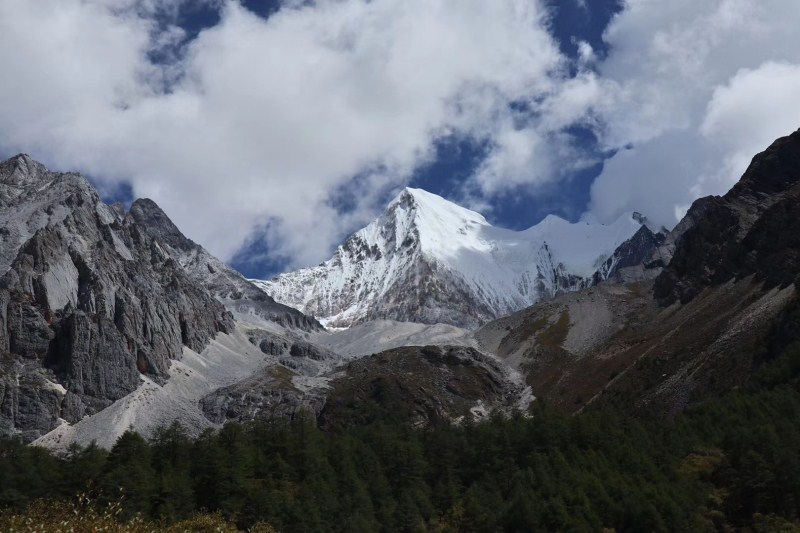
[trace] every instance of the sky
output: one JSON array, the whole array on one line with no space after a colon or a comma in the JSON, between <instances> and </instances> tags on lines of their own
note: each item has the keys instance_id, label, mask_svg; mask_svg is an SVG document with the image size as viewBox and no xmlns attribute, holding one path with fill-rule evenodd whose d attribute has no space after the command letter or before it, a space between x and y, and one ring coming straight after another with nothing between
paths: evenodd
<instances>
[{"instance_id":1,"label":"sky","mask_svg":"<svg viewBox=\"0 0 800 533\"><path fill-rule=\"evenodd\" d=\"M800 1L783 0L379 0L0 0L0 158L24 151L54 170L78 170L89 177L108 201L147 197L156 201L188 236L251 277L267 277L278 272L319 263L348 235L371 221L403 186L418 186L481 212L495 225L522 230L552 213L568 219L606 223L635 209L662 226L672 227L698 197L726 192L739 178L753 156L779 137L800 128Z\"/></svg>"}]
</instances>

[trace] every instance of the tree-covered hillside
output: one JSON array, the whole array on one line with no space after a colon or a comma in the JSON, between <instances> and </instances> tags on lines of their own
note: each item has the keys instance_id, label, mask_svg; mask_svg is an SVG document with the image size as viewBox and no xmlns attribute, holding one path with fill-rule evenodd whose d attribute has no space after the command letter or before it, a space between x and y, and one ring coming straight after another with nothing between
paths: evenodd
<instances>
[{"instance_id":1,"label":"tree-covered hillside","mask_svg":"<svg viewBox=\"0 0 800 533\"><path fill-rule=\"evenodd\" d=\"M494 417L483 423L456 426L443 421L418 430L409 425L392 397L364 405L371 423L343 423L321 429L308 418L247 425L230 425L192 441L178 425L163 429L149 441L134 433L125 433L110 452L94 447L72 449L67 458L57 458L42 449L4 440L0 445L0 503L6 510L0 526L38 499L67 501L82 492L102 507L121 500L120 519L140 518L166 524L194 516L200 511L219 512L243 529L264 522L281 531L598 531L605 528L618 531L800 531L800 343L795 342L761 365L744 388L701 402L673 419L656 419L641 412L634 417L616 401L574 417L537 402L533 416Z\"/></svg>"},{"instance_id":2,"label":"tree-covered hillside","mask_svg":"<svg viewBox=\"0 0 800 533\"><path fill-rule=\"evenodd\" d=\"M178 426L165 429L149 441L127 432L109 453L95 447L74 450L65 460L57 459L42 449L5 441L0 452L0 501L4 507L20 510L36 498L63 500L83 491L101 503L122 498L125 519L139 513L147 519L182 520L202 510L220 511L244 528L262 520L282 531L514 531L561 530L674 531L721 530L730 527L768 531L798 523L800 508L800 349L794 347L759 373L751 389L738 391L695 407L672 421L634 419L606 409L572 417L540 405L532 418L518 416L458 427L443 423L420 431L398 421L323 431L306 419L245 426L233 425L191 441Z\"/></svg>"}]
</instances>

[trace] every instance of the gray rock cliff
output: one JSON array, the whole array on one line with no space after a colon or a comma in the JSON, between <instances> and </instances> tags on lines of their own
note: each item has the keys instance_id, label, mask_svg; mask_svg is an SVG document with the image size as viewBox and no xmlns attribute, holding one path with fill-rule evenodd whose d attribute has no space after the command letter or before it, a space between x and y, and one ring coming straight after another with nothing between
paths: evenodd
<instances>
[{"instance_id":1,"label":"gray rock cliff","mask_svg":"<svg viewBox=\"0 0 800 533\"><path fill-rule=\"evenodd\" d=\"M753 274L768 285L785 287L800 281L800 240L797 223L800 212L800 129L791 135L778 139L765 151L755 156L742 178L728 193L721 197L713 196L697 200L679 226L684 230L677 239L673 260L656 281L654 289L656 297L664 306L678 301L686 303L692 300L706 287L719 285L735 278L743 278Z\"/></svg>"},{"instance_id":2,"label":"gray rock cliff","mask_svg":"<svg viewBox=\"0 0 800 533\"><path fill-rule=\"evenodd\" d=\"M140 225L134 217L103 203L89 181L75 173L53 173L24 154L0 163L0 433L19 434L28 442L54 428L62 419L73 422L99 411L137 388L143 376L156 382L165 381L171 359L180 358L184 346L200 352L217 333L233 330L233 318L220 302L199 285L166 250L167 245Z\"/></svg>"},{"instance_id":3,"label":"gray rock cliff","mask_svg":"<svg viewBox=\"0 0 800 533\"><path fill-rule=\"evenodd\" d=\"M183 267L191 278L207 289L230 309L238 313L255 315L265 320L278 323L283 326L309 331L321 330L322 326L314 319L289 306L280 304L236 271L212 255L200 245L185 237L158 205L150 199L138 199L132 205L128 216L153 238L164 244L165 251Z\"/></svg>"}]
</instances>

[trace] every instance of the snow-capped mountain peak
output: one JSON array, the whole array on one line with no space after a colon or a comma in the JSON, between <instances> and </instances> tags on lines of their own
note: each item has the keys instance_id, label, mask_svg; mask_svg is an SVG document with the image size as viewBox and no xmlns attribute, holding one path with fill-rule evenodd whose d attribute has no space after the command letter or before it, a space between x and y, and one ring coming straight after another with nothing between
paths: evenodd
<instances>
[{"instance_id":1,"label":"snow-capped mountain peak","mask_svg":"<svg viewBox=\"0 0 800 533\"><path fill-rule=\"evenodd\" d=\"M386 210L401 209L410 214L417 224L424 226L432 230L444 228L443 231L452 231L454 227L473 224L489 225L484 216L479 213L460 206L447 200L440 196L418 188L407 187L390 202Z\"/></svg>"},{"instance_id":2,"label":"snow-capped mountain peak","mask_svg":"<svg viewBox=\"0 0 800 533\"><path fill-rule=\"evenodd\" d=\"M376 236L376 232L389 232L394 233L396 246L401 247L415 242L420 250L438 257L443 257L465 248L475 248L487 251L486 244L478 239L460 238L454 241L451 236L469 237L479 233L481 227L490 227L485 218L480 214L452 203L439 196L421 189L406 187L387 207L383 215L370 225L355 234L368 238Z\"/></svg>"},{"instance_id":3,"label":"snow-capped mountain peak","mask_svg":"<svg viewBox=\"0 0 800 533\"><path fill-rule=\"evenodd\" d=\"M472 326L522 308L561 292L586 286L615 250L642 227L642 223L629 213L610 224L572 223L552 215L527 230L515 231L492 226L482 215L421 189L406 188L389 203L385 211L373 222L347 239L326 263L255 283L277 300L314 316L327 326L344 327L376 318L432 323L442 322L462 326Z\"/></svg>"}]
</instances>

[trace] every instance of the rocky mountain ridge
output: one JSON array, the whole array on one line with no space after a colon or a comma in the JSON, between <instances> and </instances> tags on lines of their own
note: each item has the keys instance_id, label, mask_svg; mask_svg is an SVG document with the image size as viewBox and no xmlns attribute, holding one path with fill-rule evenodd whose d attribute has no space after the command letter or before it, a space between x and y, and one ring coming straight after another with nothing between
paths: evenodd
<instances>
[{"instance_id":1,"label":"rocky mountain ridge","mask_svg":"<svg viewBox=\"0 0 800 533\"><path fill-rule=\"evenodd\" d=\"M149 199L137 199L131 206L128 216L154 239L161 243L164 248L183 268L191 278L224 303L228 309L241 316L254 316L270 322L307 331L317 331L323 328L317 321L293 308L278 303L239 273L212 255L202 246L185 237L182 233L156 203Z\"/></svg>"},{"instance_id":2,"label":"rocky mountain ridge","mask_svg":"<svg viewBox=\"0 0 800 533\"><path fill-rule=\"evenodd\" d=\"M692 300L708 285L718 285L732 278L739 279L753 275L773 286L785 287L797 282L800 269L800 234L795 230L800 210L800 131L776 141L764 152L755 157L740 181L724 196L703 198L693 204L686 219L693 221L680 237L680 244L669 266L656 280L655 293L660 302L668 304L678 300L685 303Z\"/></svg>"},{"instance_id":3,"label":"rocky mountain ridge","mask_svg":"<svg viewBox=\"0 0 800 533\"><path fill-rule=\"evenodd\" d=\"M136 389L143 375L156 382L165 382L171 360L180 356L184 346L200 352L217 333L233 330L233 318L223 305L192 281L181 266L155 240L120 209L104 204L88 181L78 174L51 172L24 154L0 163L0 366L0 426L4 432L21 432L26 439L35 438L65 420L72 422L97 412Z\"/></svg>"}]
</instances>

